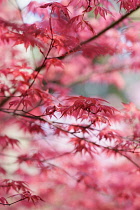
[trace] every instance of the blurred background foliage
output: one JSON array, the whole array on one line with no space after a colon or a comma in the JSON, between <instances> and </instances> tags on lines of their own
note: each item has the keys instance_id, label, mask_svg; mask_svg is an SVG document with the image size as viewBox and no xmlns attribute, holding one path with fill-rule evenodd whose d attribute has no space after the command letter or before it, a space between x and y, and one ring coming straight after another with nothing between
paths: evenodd
<instances>
[{"instance_id":1,"label":"blurred background foliage","mask_svg":"<svg viewBox=\"0 0 140 210\"><path fill-rule=\"evenodd\" d=\"M114 106L117 108L122 108L122 104L120 103L127 103L132 102L136 104L136 106L140 106L140 73L130 69L130 71L128 72L120 72L121 75L124 81L124 86L123 88L119 88L112 84L105 84L101 83L101 84L93 82L88 82L88 81L83 83L74 85L72 88L73 93L79 95L83 95L89 97L99 97L103 98L107 100ZM131 19L135 22L140 20L140 9L135 12L128 17ZM108 56L103 57L102 55L92 62L98 62L99 64L106 63L108 59ZM122 55L120 55L120 61L122 61L124 56L129 56L129 52L128 54L127 52ZM119 7L114 1L110 0L115 6L117 11L119 11ZM123 27L119 30L124 30ZM89 15L92 17L93 13Z\"/></svg>"}]
</instances>

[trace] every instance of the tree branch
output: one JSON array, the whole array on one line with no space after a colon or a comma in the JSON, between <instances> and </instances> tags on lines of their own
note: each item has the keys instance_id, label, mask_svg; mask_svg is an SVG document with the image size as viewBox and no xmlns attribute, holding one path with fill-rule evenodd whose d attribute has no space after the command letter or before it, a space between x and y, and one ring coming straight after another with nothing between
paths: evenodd
<instances>
[{"instance_id":1,"label":"tree branch","mask_svg":"<svg viewBox=\"0 0 140 210\"><path fill-rule=\"evenodd\" d=\"M80 43L79 45L68 52L67 52L63 55L56 58L61 59L62 59L66 57L67 55L76 51L82 46L96 39L102 35L106 32L120 23L130 15L134 12L140 8L140 5L138 5L135 9L127 13L121 17L116 21L109 25L109 26L102 30L96 35Z\"/></svg>"},{"instance_id":2,"label":"tree branch","mask_svg":"<svg viewBox=\"0 0 140 210\"><path fill-rule=\"evenodd\" d=\"M134 12L140 8L140 5L137 6L137 7L129 12L122 16L116 21L112 23L108 26L99 32L99 33L92 37L82 42L77 46L68 52L67 52L64 54L60 56L56 57L56 58L61 60L65 58L68 55L76 51L82 47L80 46L82 46L96 39L102 35L106 32L120 23L130 15ZM45 66L44 62L41 66L37 67L36 67L34 71L38 71L37 72L41 70L41 69L45 67Z\"/></svg>"},{"instance_id":3,"label":"tree branch","mask_svg":"<svg viewBox=\"0 0 140 210\"><path fill-rule=\"evenodd\" d=\"M5 206L10 206L21 201L24 201L22 200L28 199L28 197L24 197L24 198L18 200L11 203L0 203L1 204Z\"/></svg>"}]
</instances>

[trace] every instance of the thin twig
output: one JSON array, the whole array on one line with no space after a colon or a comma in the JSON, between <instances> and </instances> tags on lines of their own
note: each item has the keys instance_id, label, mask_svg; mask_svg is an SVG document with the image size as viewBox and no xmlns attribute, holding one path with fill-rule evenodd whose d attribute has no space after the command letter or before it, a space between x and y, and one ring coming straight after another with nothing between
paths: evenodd
<instances>
[{"instance_id":1,"label":"thin twig","mask_svg":"<svg viewBox=\"0 0 140 210\"><path fill-rule=\"evenodd\" d=\"M1 204L5 206L10 206L21 201L24 201L22 200L28 199L28 197L24 197L24 198L18 200L11 203L0 203Z\"/></svg>"}]
</instances>

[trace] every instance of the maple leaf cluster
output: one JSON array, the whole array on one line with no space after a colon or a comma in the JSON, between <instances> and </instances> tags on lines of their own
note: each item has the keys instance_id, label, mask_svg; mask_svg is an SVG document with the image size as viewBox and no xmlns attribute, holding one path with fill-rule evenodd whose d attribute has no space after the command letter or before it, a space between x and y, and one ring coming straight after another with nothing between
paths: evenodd
<instances>
[{"instance_id":1,"label":"maple leaf cluster","mask_svg":"<svg viewBox=\"0 0 140 210\"><path fill-rule=\"evenodd\" d=\"M124 103L123 98L121 108L117 109L117 105L112 105L106 100L94 95L89 97L81 91L79 95L75 93L75 86L81 84L85 86L89 83L103 85L102 87L115 87L118 93L124 93L125 81L125 75L134 72L139 73L140 66L139 53L140 36L139 35L140 23L139 19L133 19L133 15L139 13L140 5L140 0L72 0L48 1L44 3L37 1L31 1L24 6L18 1L0 0L0 121L0 205L2 209L45 209L57 210L61 209L96 210L138 210L140 206L139 193L140 163L140 109L132 102Z\"/></svg>"}]
</instances>

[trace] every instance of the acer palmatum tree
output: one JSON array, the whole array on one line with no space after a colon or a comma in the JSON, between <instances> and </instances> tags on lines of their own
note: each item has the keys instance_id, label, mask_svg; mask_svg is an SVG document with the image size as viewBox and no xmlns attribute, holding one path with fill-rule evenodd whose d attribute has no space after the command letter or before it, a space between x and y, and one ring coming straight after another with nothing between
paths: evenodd
<instances>
[{"instance_id":1,"label":"acer palmatum tree","mask_svg":"<svg viewBox=\"0 0 140 210\"><path fill-rule=\"evenodd\" d=\"M122 74L134 71L139 71L140 65L139 55L140 35L140 22L131 20L131 15L140 8L140 0L114 0L110 1L98 0L66 0L57 2L53 1L41 3L32 0L28 5L21 7L20 1L12 0L0 0L0 7L0 124L0 199L1 209L25 209L29 208L34 209L72 209L84 210L89 209L108 210L117 209L138 210L140 206L139 193L140 163L139 150L140 142L140 111L133 103L123 104L121 111L111 106L106 100L96 97L79 96L72 94L72 87L76 84L88 82L111 84L123 89L123 81ZM34 23L29 24L30 18L34 18Z\"/></svg>"}]
</instances>

